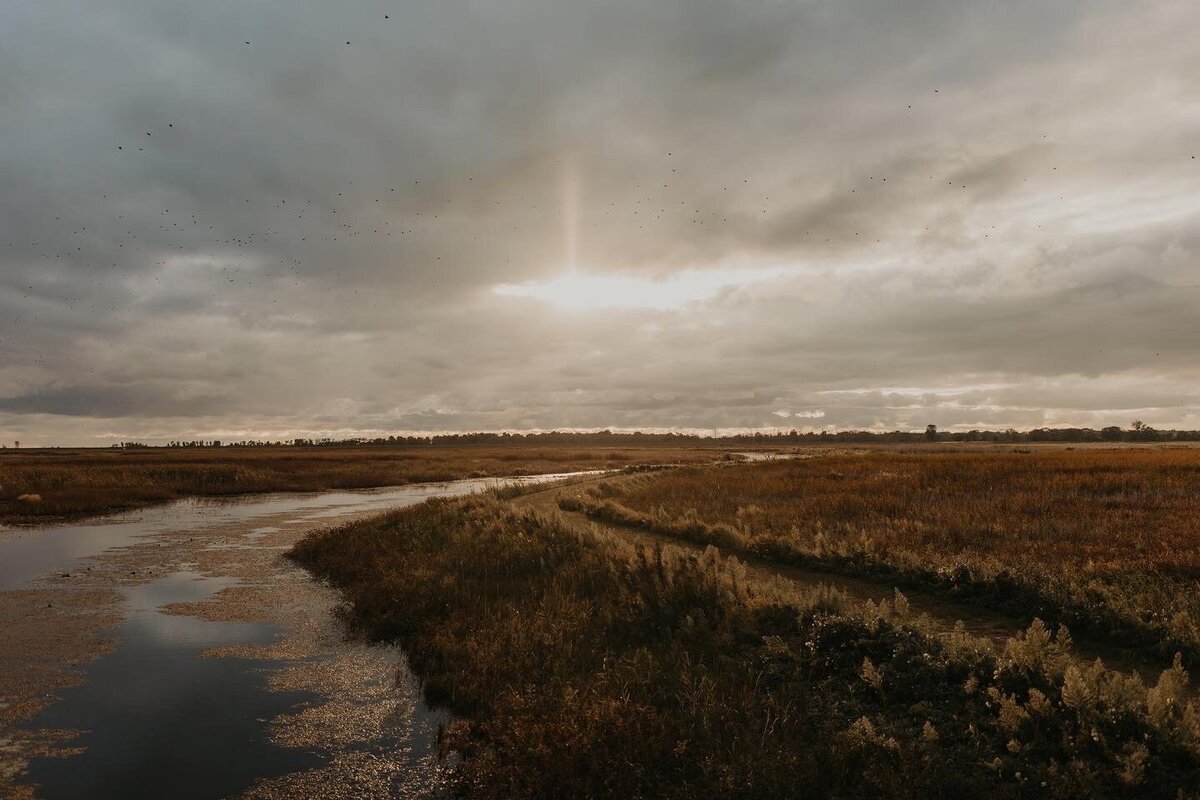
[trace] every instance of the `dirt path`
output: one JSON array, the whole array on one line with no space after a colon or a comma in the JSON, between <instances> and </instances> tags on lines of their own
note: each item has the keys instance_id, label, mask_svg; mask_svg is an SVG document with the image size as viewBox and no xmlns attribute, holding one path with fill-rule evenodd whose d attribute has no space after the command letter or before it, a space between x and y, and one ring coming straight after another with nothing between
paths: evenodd
<instances>
[{"instance_id":1,"label":"dirt path","mask_svg":"<svg viewBox=\"0 0 1200 800\"><path fill-rule=\"evenodd\" d=\"M571 525L592 527L647 546L664 545L698 553L704 550L705 546L680 538L591 518L584 513L562 510L558 503L563 497L583 497L587 489L603 480L618 481L630 477L595 476L526 493L512 500L513 506L561 516ZM937 593L906 587L901 590L915 613L927 615L938 627L950 632L960 620L968 633L989 640L1000 650L1009 638L1028 627L1032 620L975 606L952 602ZM879 601L893 598L898 585L883 578L865 578L780 564L740 554L731 554L744 564L751 578L765 581L782 579L800 586L826 585L838 589L854 599ZM1133 651L1083 637L1074 637L1074 655L1081 661L1092 662L1099 657L1109 668L1129 673L1136 672L1152 684L1168 664L1150 660Z\"/></svg>"},{"instance_id":2,"label":"dirt path","mask_svg":"<svg viewBox=\"0 0 1200 800\"><path fill-rule=\"evenodd\" d=\"M703 552L705 546L687 540L642 529L594 519L583 513L563 510L558 505L559 498L583 495L588 487L611 477L601 476L522 495L512 501L517 508L528 508L544 513L556 513L573 525L590 526L648 546L662 545L675 547L690 552ZM857 578L836 573L808 570L788 565L782 565L734 554L737 559L746 564L747 574L758 580L783 579L804 586L823 584L840 590L856 599L879 601L893 598L896 587L890 583ZM950 629L960 619L971 634L991 640L994 644L1002 646L1006 639L1024 627L1018 619L982 612L978 609L949 603L906 589L904 593L914 611L925 614Z\"/></svg>"}]
</instances>

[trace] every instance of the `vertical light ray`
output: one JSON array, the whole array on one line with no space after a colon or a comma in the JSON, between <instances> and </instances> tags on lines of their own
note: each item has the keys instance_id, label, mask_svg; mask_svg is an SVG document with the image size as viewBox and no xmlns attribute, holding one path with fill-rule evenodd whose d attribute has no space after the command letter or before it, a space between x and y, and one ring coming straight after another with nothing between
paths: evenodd
<instances>
[{"instance_id":1,"label":"vertical light ray","mask_svg":"<svg viewBox=\"0 0 1200 800\"><path fill-rule=\"evenodd\" d=\"M577 269L578 249L578 180L577 173L573 159L564 158L562 194L562 212L565 266L569 274L574 275Z\"/></svg>"}]
</instances>

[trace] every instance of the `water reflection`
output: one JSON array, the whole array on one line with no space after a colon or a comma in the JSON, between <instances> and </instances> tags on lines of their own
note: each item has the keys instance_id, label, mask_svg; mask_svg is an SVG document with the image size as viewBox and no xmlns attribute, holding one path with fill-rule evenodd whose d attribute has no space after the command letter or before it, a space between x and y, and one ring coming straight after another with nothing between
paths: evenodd
<instances>
[{"instance_id":1,"label":"water reflection","mask_svg":"<svg viewBox=\"0 0 1200 800\"><path fill-rule=\"evenodd\" d=\"M98 554L111 548L125 545L147 533L147 524L135 517L127 517L103 522L39 528L14 532L10 538L0 541L0 590L9 590L25 586L35 577L53 570L67 567L81 559Z\"/></svg>"},{"instance_id":2,"label":"water reflection","mask_svg":"<svg viewBox=\"0 0 1200 800\"><path fill-rule=\"evenodd\" d=\"M474 479L378 489L308 493L282 493L224 498L196 498L92 521L24 529L1 528L9 537L0 541L0 591L26 586L36 577L51 571L69 569L80 560L116 547L129 546L145 536L226 524L287 513L297 522L315 519L332 519L346 515L411 505L432 497L457 496L500 486L543 482L590 472L519 477ZM268 532L272 526L264 526L259 532Z\"/></svg>"},{"instance_id":3,"label":"water reflection","mask_svg":"<svg viewBox=\"0 0 1200 800\"><path fill-rule=\"evenodd\" d=\"M208 648L272 643L281 630L271 625L211 621L161 612L167 604L196 602L239 582L231 577L212 577L182 570L139 586L124 587L123 621L107 633L117 642L114 650L85 667L83 684L67 690L25 726L29 729L83 730L77 741L83 752L66 760L35 758L27 774L43 798L218 798L242 792L258 780L318 768L329 761L329 751L273 744L266 723L309 706L318 696L307 691L268 690L269 664L247 659L201 657ZM162 534L198 534L196 546L266 548L263 539L291 525L411 505L432 497L457 496L497 486L546 482L567 474L516 478L471 480L372 490L188 500L104 520L21 531L0 542L0 591L26 587L39 575L77 569L82 560L113 548L133 546ZM396 707L387 759L414 767L433 759L435 734L446 715L426 707L410 674L402 670L400 685L395 683L397 652L353 644L336 656L358 666L349 672L387 680L384 690ZM341 687L340 696L357 697L366 686ZM371 672L360 667L381 659L389 666Z\"/></svg>"},{"instance_id":4,"label":"water reflection","mask_svg":"<svg viewBox=\"0 0 1200 800\"><path fill-rule=\"evenodd\" d=\"M267 676L252 660L199 658L201 651L211 646L270 642L278 631L270 625L210 621L161 613L158 608L166 603L198 601L235 581L181 572L128 591L125 620L113 631L119 642L115 650L87 667L85 683L70 690L31 721L30 728L55 728L87 731L76 742L86 750L68 761L45 759L32 761L28 777L40 785L39 796L46 798L216 798L242 790L258 777L283 774L320 764L320 754L275 746L264 737L262 721L290 711L312 697L303 693L266 691Z\"/></svg>"}]
</instances>

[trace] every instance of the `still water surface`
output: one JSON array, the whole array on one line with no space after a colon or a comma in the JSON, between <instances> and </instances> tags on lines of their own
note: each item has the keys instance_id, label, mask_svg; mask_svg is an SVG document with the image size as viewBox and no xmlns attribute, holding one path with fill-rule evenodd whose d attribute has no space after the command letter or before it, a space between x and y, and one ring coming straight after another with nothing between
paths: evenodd
<instances>
[{"instance_id":1,"label":"still water surface","mask_svg":"<svg viewBox=\"0 0 1200 800\"><path fill-rule=\"evenodd\" d=\"M84 750L73 757L33 759L28 772L43 798L216 798L239 794L258 780L322 766L329 754L279 746L269 739L268 721L303 708L315 698L301 692L271 691L267 686L273 664L242 658L203 658L202 651L219 646L272 643L281 631L272 625L213 621L161 612L166 604L198 601L239 582L233 577L205 575L185 569L124 589L123 621L104 633L117 642L113 650L85 667L83 683L67 690L27 725L32 729L65 729L85 731L74 743ZM87 560L112 549L154 546L155 535L237 529L234 547L254 548L263 537L289 525L306 524L406 506L431 498L461 495L500 485L545 482L565 475L470 480L377 490L265 495L219 500L190 500L93 522L6 533L9 537L0 541L0 592L35 585L37 576L87 568ZM415 698L402 734L413 740L402 744L416 762L432 753L437 727L448 718Z\"/></svg>"},{"instance_id":2,"label":"still water surface","mask_svg":"<svg viewBox=\"0 0 1200 800\"><path fill-rule=\"evenodd\" d=\"M545 482L587 473L479 479L413 485L382 489L309 493L252 495L232 498L194 498L139 511L115 515L92 521L23 529L0 527L0 587L0 591L24 587L41 574L71 567L80 560L116 547L128 546L156 534L197 529L284 514L294 515L294 523L325 518L335 523L338 517L412 505L433 497L458 496L499 486Z\"/></svg>"},{"instance_id":3,"label":"still water surface","mask_svg":"<svg viewBox=\"0 0 1200 800\"><path fill-rule=\"evenodd\" d=\"M29 775L45 798L157 797L194 798L225 797L250 785L256 779L310 768L320 761L320 755L276 746L265 736L263 721L290 710L312 697L267 691L267 673L248 660L198 657L203 649L219 645L269 643L277 632L272 626L246 623L215 622L161 613L156 609L167 603L200 600L235 581L203 578L195 573L181 572L126 591L125 618L111 633L119 641L115 650L88 666L85 683L69 690L32 721L31 727L87 731L74 744L87 749L70 759L38 759L31 763Z\"/></svg>"}]
</instances>

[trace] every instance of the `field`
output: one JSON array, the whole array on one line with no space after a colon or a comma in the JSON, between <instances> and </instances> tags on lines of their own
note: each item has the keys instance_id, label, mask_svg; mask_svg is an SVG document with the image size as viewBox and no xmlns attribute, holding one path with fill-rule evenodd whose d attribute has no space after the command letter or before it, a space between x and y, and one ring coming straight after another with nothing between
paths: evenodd
<instances>
[{"instance_id":1,"label":"field","mask_svg":"<svg viewBox=\"0 0 1200 800\"><path fill-rule=\"evenodd\" d=\"M729 552L844 573L883 576L903 585L937 589L958 599L1070 625L1072 629L1170 655L1179 650L1195 661L1200 652L1200 449L1013 449L976 452L917 450L881 450L725 467L692 467L599 487L578 505L595 517L718 546Z\"/></svg>"},{"instance_id":2,"label":"field","mask_svg":"<svg viewBox=\"0 0 1200 800\"><path fill-rule=\"evenodd\" d=\"M371 638L401 644L430 701L451 709L455 719L439 739L465 798L778 798L1200 798L1200 708L1188 678L1200 656L1200 449L1174 446L929 446L795 448L787 459L747 462L718 447L545 446L200 448L0 454L0 511L17 522L107 512L185 496L368 487L468 477L614 469L560 486L512 487L462 499L435 501L309 535L290 556L344 592L346 621ZM618 469L665 463L678 465L658 470Z\"/></svg>"},{"instance_id":3,"label":"field","mask_svg":"<svg viewBox=\"0 0 1200 800\"><path fill-rule=\"evenodd\" d=\"M21 524L105 514L191 496L233 495L260 492L355 489L477 477L538 474L662 463L704 462L717 458L717 452L706 448L542 446L460 446L456 447L299 447L102 449L26 451L12 450L0 451L0 523Z\"/></svg>"},{"instance_id":4,"label":"field","mask_svg":"<svg viewBox=\"0 0 1200 800\"><path fill-rule=\"evenodd\" d=\"M1186 673L1176 664L1151 685L1071 659L1069 636L1036 623L1000 651L961 632L938 632L908 611L904 600L856 605L832 590L751 582L742 566L717 554L631 547L620 534L592 531L487 498L435 502L308 537L292 556L344 590L354 622L375 638L402 642L432 701L448 705L459 718L442 736L442 747L463 755L458 788L468 798L695 798L888 797L1194 798L1200 782L1200 713L1185 695ZM766 475L795 466L767 465Z\"/></svg>"}]
</instances>

